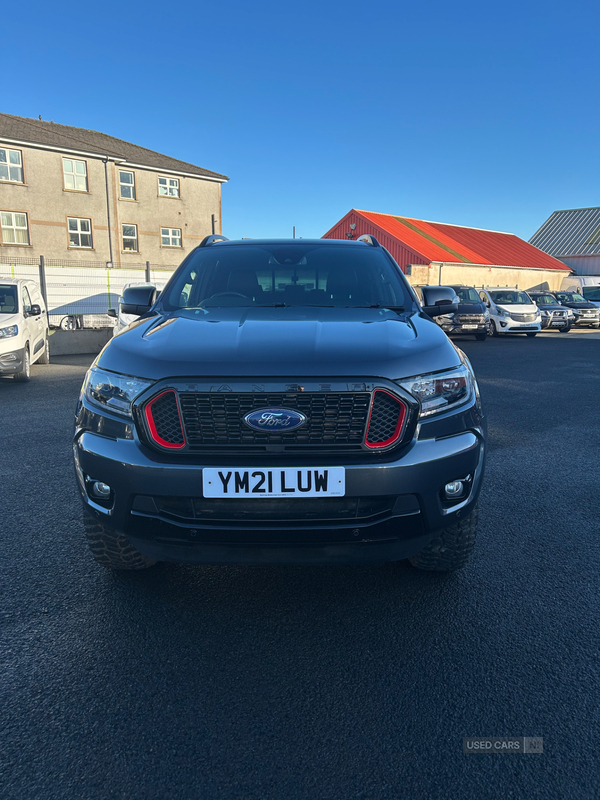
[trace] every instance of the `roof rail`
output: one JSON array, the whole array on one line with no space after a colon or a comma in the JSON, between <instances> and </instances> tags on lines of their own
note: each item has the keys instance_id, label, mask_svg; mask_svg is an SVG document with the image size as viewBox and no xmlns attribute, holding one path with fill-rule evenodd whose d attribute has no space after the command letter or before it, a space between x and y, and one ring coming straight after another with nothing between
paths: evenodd
<instances>
[{"instance_id":1,"label":"roof rail","mask_svg":"<svg viewBox=\"0 0 600 800\"><path fill-rule=\"evenodd\" d=\"M363 242L372 246L377 247L381 247L381 246L377 239L373 236L369 234L363 234L356 240L359 242Z\"/></svg>"},{"instance_id":2,"label":"roof rail","mask_svg":"<svg viewBox=\"0 0 600 800\"><path fill-rule=\"evenodd\" d=\"M198 247L203 247L211 245L219 241L229 241L227 238L221 235L209 235L204 238Z\"/></svg>"}]
</instances>

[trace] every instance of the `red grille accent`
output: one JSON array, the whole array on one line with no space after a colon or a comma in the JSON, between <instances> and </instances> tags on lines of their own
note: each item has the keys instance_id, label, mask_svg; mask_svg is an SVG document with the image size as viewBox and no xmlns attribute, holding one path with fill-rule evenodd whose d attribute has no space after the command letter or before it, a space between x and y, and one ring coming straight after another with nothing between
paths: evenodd
<instances>
[{"instance_id":1,"label":"red grille accent","mask_svg":"<svg viewBox=\"0 0 600 800\"><path fill-rule=\"evenodd\" d=\"M388 447L398 441L402 433L407 413L407 407L398 397L383 389L375 389L373 396L364 441L365 446L371 449L379 449Z\"/></svg>"},{"instance_id":2,"label":"red grille accent","mask_svg":"<svg viewBox=\"0 0 600 800\"><path fill-rule=\"evenodd\" d=\"M185 447L185 439L177 395L174 390L166 390L149 401L144 408L144 412L152 440L162 447L170 449L180 449Z\"/></svg>"}]
</instances>

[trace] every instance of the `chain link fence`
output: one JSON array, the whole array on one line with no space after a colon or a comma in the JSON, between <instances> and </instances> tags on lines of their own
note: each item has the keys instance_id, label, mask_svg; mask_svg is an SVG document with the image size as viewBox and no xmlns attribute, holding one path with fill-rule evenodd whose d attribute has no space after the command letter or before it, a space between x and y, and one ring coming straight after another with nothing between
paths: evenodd
<instances>
[{"instance_id":1,"label":"chain link fence","mask_svg":"<svg viewBox=\"0 0 600 800\"><path fill-rule=\"evenodd\" d=\"M42 294L46 302L50 326L70 330L84 327L91 328L112 327L115 321L106 314L109 309L117 309L120 296L127 285L147 282L152 283L162 290L178 265L164 266L153 265L149 262L125 268L107 268L106 262L85 261L75 262L65 262L57 259L33 258L7 258L5 254L0 254L0 278L29 279L40 285Z\"/></svg>"}]
</instances>

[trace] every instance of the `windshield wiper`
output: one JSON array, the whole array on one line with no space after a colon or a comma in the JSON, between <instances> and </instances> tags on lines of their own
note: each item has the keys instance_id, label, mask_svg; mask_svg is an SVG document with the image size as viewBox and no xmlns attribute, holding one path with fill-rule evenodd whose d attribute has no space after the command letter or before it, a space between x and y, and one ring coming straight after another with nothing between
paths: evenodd
<instances>
[{"instance_id":1,"label":"windshield wiper","mask_svg":"<svg viewBox=\"0 0 600 800\"><path fill-rule=\"evenodd\" d=\"M353 308L379 308L389 310L396 312L401 312L405 311L405 306L400 306L384 305L377 303L372 304L357 306L353 306Z\"/></svg>"}]
</instances>

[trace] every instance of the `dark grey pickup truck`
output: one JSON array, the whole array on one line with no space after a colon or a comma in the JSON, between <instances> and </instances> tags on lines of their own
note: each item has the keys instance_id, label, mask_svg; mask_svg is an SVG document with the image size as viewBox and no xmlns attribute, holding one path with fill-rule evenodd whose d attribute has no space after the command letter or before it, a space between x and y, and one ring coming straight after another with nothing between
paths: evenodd
<instances>
[{"instance_id":1,"label":"dark grey pickup truck","mask_svg":"<svg viewBox=\"0 0 600 800\"><path fill-rule=\"evenodd\" d=\"M329 240L228 240L211 235L185 259L160 296L152 286L129 287L121 299L121 312L140 316L107 344L87 373L78 403L73 448L77 480L84 506L84 527L93 555L100 564L115 569L142 569L160 560L205 564L358 563L409 559L415 567L446 572L463 566L475 545L478 500L484 468L486 429L476 382L469 361L430 317L455 311L453 290L430 286L421 305L392 256L371 236L354 242Z\"/></svg>"}]
</instances>

